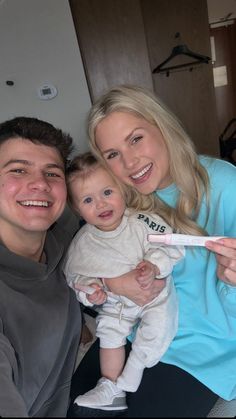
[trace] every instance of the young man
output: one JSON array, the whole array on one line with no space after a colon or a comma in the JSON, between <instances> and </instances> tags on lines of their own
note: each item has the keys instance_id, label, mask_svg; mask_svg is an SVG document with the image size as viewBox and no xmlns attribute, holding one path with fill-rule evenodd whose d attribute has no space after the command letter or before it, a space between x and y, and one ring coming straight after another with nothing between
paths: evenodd
<instances>
[{"instance_id":1,"label":"young man","mask_svg":"<svg viewBox=\"0 0 236 419\"><path fill-rule=\"evenodd\" d=\"M0 390L0 417L24 417L28 416L49 417L66 417L69 401L70 386L78 348L81 328L80 306L76 299L75 294L67 285L62 270L63 257L74 232L69 233L61 228L55 222L62 214L65 206L67 193L64 173L67 160L72 149L72 138L48 123L34 118L18 117L0 124Z\"/></svg>"}]
</instances>

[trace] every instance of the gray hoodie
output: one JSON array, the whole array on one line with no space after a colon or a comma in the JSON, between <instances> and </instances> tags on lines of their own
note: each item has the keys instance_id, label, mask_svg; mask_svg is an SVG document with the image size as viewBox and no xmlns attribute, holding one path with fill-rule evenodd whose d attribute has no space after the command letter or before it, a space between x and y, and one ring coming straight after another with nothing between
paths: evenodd
<instances>
[{"instance_id":1,"label":"gray hoodie","mask_svg":"<svg viewBox=\"0 0 236 419\"><path fill-rule=\"evenodd\" d=\"M45 245L45 251L47 259L47 264L38 263L10 252L5 246L0 245L0 416L7 417L24 417L28 416L45 417L65 417L67 412L71 379L76 359L81 329L80 305L76 299L75 294L67 285L61 268L63 257L71 238L67 232L62 230L55 224L47 234Z\"/></svg>"}]
</instances>

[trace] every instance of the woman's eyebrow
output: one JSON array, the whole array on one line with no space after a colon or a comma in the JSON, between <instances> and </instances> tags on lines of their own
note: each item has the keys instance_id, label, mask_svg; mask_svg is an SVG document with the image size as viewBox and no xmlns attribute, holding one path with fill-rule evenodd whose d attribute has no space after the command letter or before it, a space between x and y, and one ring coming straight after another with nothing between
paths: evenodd
<instances>
[{"instance_id":1,"label":"woman's eyebrow","mask_svg":"<svg viewBox=\"0 0 236 419\"><path fill-rule=\"evenodd\" d=\"M130 136L131 138L132 136L135 132L135 131L139 129L144 129L141 127L136 127L128 134L127 135L124 139L125 143L128 139L129 141ZM109 148L111 149L107 149L102 152L102 154L103 154L116 150L113 148Z\"/></svg>"}]
</instances>

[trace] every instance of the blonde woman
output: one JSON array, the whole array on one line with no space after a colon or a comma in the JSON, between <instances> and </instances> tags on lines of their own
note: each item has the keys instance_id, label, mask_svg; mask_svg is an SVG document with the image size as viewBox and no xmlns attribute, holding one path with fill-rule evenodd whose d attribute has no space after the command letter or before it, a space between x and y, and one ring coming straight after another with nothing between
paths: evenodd
<instances>
[{"instance_id":1,"label":"blonde woman","mask_svg":"<svg viewBox=\"0 0 236 419\"><path fill-rule=\"evenodd\" d=\"M166 219L175 232L194 235L227 236L215 242L207 240L206 247L186 248L186 257L173 269L173 276L179 300L179 325L177 334L165 354L157 365L145 371L142 382L137 392L128 397L127 417L206 417L219 395L226 400L236 399L236 382L235 378L236 360L236 226L235 218L236 210L235 192L236 188L236 169L232 164L210 157L197 155L193 144L178 120L151 92L136 86L118 86L109 91L92 107L89 117L89 131L90 145L94 154L105 163L120 181L144 194L154 193L158 202L158 214ZM141 293L133 280L126 281L122 278L106 280L106 285L115 293L127 296L138 304L144 305L159 292L155 282L149 292ZM94 366L96 359L95 345L89 352L78 372L79 376L78 393L85 392L86 386L81 383L85 374L93 381L97 372Z\"/></svg>"}]
</instances>

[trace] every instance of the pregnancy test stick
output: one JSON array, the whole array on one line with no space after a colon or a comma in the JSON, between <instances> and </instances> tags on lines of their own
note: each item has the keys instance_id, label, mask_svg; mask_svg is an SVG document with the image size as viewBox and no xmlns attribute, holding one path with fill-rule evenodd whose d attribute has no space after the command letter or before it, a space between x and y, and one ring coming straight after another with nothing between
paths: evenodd
<instances>
[{"instance_id":1,"label":"pregnancy test stick","mask_svg":"<svg viewBox=\"0 0 236 419\"><path fill-rule=\"evenodd\" d=\"M148 241L153 243L157 243L169 245L174 245L193 246L205 246L206 241L215 241L225 237L219 236L198 236L179 234L173 234L169 233L171 234L149 234L148 237Z\"/></svg>"}]
</instances>

